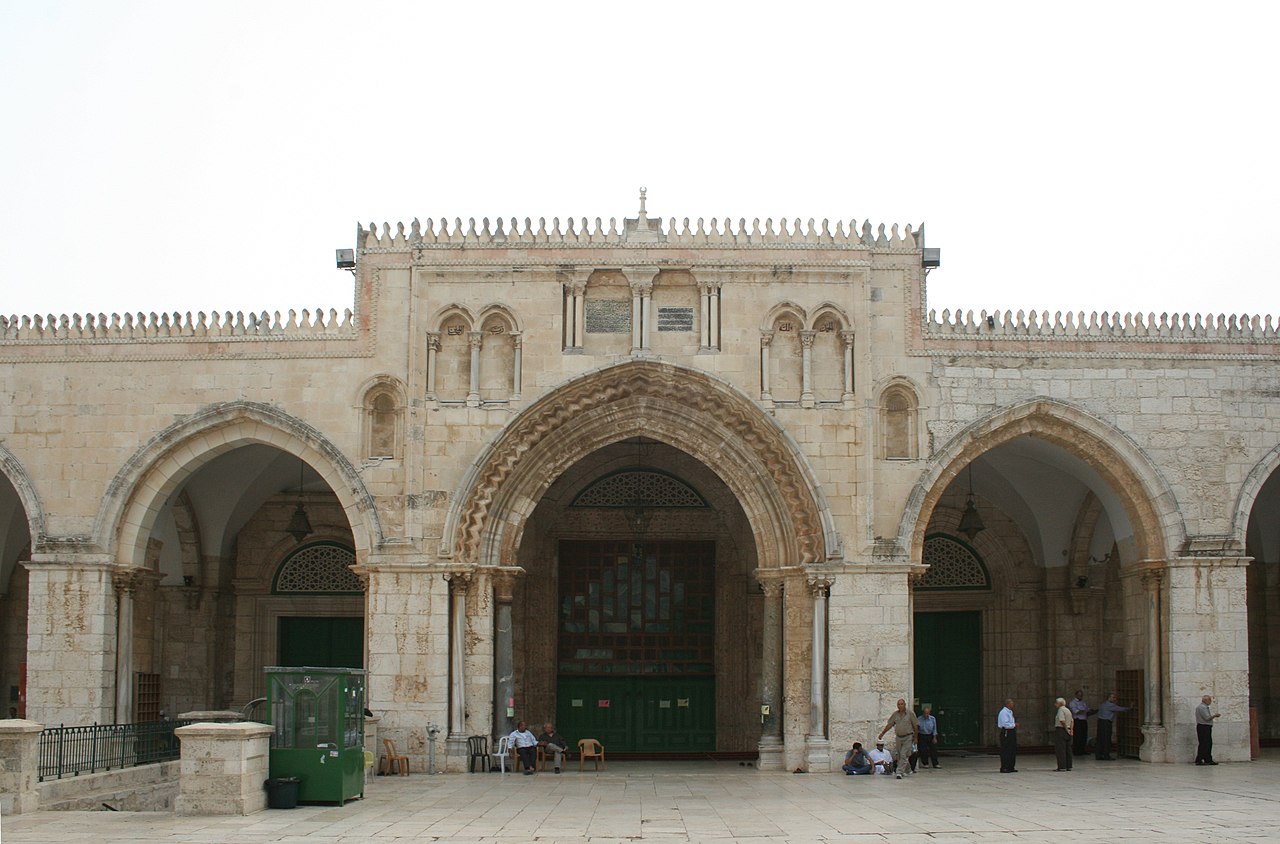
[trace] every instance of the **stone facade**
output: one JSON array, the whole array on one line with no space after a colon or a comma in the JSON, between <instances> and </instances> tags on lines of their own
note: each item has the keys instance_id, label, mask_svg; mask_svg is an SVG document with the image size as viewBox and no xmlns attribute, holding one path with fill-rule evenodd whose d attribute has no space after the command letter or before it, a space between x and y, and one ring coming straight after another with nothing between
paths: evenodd
<instances>
[{"instance_id":1,"label":"stone facade","mask_svg":"<svg viewBox=\"0 0 1280 844\"><path fill-rule=\"evenodd\" d=\"M1190 759L1194 704L1208 692L1220 707L1219 759L1248 759L1249 706L1257 708L1265 737L1280 738L1279 581L1280 335L1269 317L929 312L926 306L923 231L848 221L658 221L642 212L623 221L439 221L358 229L354 308L342 314L143 314L0 318L0 682L26 716L50 725L130 720L147 711L240 707L264 692L262 668L285 657L290 618L322 631L332 619L361 619L370 705L381 717L380 731L425 769L428 723L446 726L446 769L465 769L465 737L556 717L564 662L563 549L598 537L713 543L714 749L760 755L762 768L829 770L852 739L868 739L901 696L915 701L933 663L913 639L914 619L976 613L980 632L967 647L976 684L974 744L994 742L994 712L1012 695L1032 723L1055 697L1083 687L1096 702L1125 677L1137 677L1143 759ZM593 508L574 504L582 491L620 471L678 478L707 503L686 510L644 499ZM983 581L935 588L923 580L929 538L950 537L971 549ZM358 584L336 571L281 579L285 565L316 542L347 549ZM301 541L288 533L300 511L309 523Z\"/></svg>"}]
</instances>

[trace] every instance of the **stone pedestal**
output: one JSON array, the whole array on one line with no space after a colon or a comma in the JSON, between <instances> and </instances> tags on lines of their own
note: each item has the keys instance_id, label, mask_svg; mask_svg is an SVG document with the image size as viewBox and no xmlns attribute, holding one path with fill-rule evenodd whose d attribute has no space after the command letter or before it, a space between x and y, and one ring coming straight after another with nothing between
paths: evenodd
<instances>
[{"instance_id":1,"label":"stone pedestal","mask_svg":"<svg viewBox=\"0 0 1280 844\"><path fill-rule=\"evenodd\" d=\"M38 782L39 736L43 726L25 719L0 720L0 815L13 815L36 811L38 807L39 797L37 787Z\"/></svg>"},{"instance_id":2,"label":"stone pedestal","mask_svg":"<svg viewBox=\"0 0 1280 844\"><path fill-rule=\"evenodd\" d=\"M1139 757L1141 761L1157 763L1170 762L1176 762L1178 758L1170 758L1168 750L1168 729L1162 725L1144 724L1142 728L1143 736L1143 742L1139 749Z\"/></svg>"},{"instance_id":3,"label":"stone pedestal","mask_svg":"<svg viewBox=\"0 0 1280 844\"><path fill-rule=\"evenodd\" d=\"M231 724L199 723L179 728L174 732L181 742L181 767L179 793L174 811L179 815L246 815L266 809L267 799L264 784L269 775L269 737L273 728L262 724L248 722Z\"/></svg>"}]
</instances>

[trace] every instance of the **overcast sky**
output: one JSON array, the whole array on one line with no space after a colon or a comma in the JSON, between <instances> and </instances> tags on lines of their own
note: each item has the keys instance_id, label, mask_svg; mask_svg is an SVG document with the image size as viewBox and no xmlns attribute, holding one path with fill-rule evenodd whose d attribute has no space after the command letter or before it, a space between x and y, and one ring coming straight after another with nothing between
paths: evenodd
<instances>
[{"instance_id":1,"label":"overcast sky","mask_svg":"<svg viewBox=\"0 0 1280 844\"><path fill-rule=\"evenodd\" d=\"M279 2L67 2L0 0L0 245L4 258L0 313L9 314L134 311L267 310L351 306L352 276L334 269L333 249L354 246L355 223L467 217L634 217L641 184L654 217L830 217L926 226L928 244L942 249L942 268L930 274L930 307L1280 313L1276 298L1280 236L1275 119L1280 3L782 2L481 3Z\"/></svg>"}]
</instances>

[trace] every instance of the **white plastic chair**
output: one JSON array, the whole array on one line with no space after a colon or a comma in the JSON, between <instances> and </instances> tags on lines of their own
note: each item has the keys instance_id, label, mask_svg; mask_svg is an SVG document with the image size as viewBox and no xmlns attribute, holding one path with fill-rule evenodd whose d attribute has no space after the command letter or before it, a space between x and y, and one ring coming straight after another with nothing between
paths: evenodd
<instances>
[{"instance_id":1,"label":"white plastic chair","mask_svg":"<svg viewBox=\"0 0 1280 844\"><path fill-rule=\"evenodd\" d=\"M492 759L498 761L501 772L505 774L505 765L510 753L510 736L502 736L498 739L496 748L490 755Z\"/></svg>"}]
</instances>

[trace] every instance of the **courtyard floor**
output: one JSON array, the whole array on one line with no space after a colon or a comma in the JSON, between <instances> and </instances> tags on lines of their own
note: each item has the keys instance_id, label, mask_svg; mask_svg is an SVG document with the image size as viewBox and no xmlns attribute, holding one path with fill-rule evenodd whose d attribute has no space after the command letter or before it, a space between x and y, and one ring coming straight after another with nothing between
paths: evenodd
<instances>
[{"instance_id":1,"label":"courtyard floor","mask_svg":"<svg viewBox=\"0 0 1280 844\"><path fill-rule=\"evenodd\" d=\"M291 810L269 810L246 817L177 817L169 813L41 812L1 819L0 840L7 844L115 844L150 842L214 844L394 842L401 841L490 842L752 842L758 844L833 842L1221 841L1280 841L1280 751L1268 751L1260 761L1206 767L1078 760L1072 773L1056 773L1052 756L1021 756L1017 774L1000 775L996 758L944 758L943 767L903 779L759 772L734 762L610 763L606 771L528 776L492 774L377 777L364 798L341 807L304 806Z\"/></svg>"}]
</instances>

